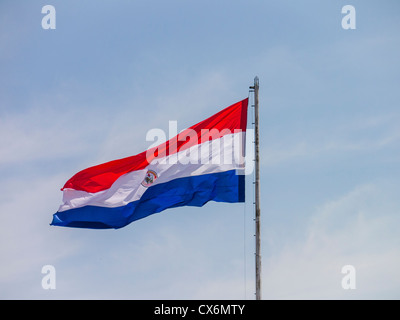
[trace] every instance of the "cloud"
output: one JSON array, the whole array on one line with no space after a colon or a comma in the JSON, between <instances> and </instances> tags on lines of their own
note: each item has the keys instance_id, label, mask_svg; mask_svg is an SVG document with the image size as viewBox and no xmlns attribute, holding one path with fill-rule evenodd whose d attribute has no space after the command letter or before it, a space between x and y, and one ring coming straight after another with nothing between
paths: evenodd
<instances>
[{"instance_id":1,"label":"cloud","mask_svg":"<svg viewBox=\"0 0 400 320\"><path fill-rule=\"evenodd\" d=\"M0 287L1 285L0 297L4 299L17 298L32 298L32 291L40 294L35 297L39 298L44 291L41 287L41 267L47 264L55 264L66 257L79 251L75 241L64 233L56 233L54 229L49 226L51 215L57 209L60 175L54 176L45 176L41 179L15 179L8 181L0 187L1 200L0 205L0 222L1 226L0 241L0 255L2 262L0 266Z\"/></svg>"},{"instance_id":2,"label":"cloud","mask_svg":"<svg viewBox=\"0 0 400 320\"><path fill-rule=\"evenodd\" d=\"M398 254L398 247L400 243L400 238L395 226L399 225L400 202L394 191L399 187L390 183L359 185L348 193L336 199L319 206L310 221L304 238L293 240L281 251L270 257L265 257L264 284L264 298L303 299L374 299L399 298L400 286L400 258ZM341 286L341 268L348 263L356 268L357 290L344 290Z\"/></svg>"},{"instance_id":3,"label":"cloud","mask_svg":"<svg viewBox=\"0 0 400 320\"><path fill-rule=\"evenodd\" d=\"M267 166L272 166L301 159L313 159L328 155L348 155L349 153L358 154L384 151L384 155L387 157L391 156L397 152L395 147L400 143L400 130L397 124L400 119L400 114L389 112L381 115L349 119L347 123L341 123L334 127L328 126L311 133L309 132L302 135L292 135L288 133L275 143L270 144L266 143L263 149L262 163Z\"/></svg>"},{"instance_id":4,"label":"cloud","mask_svg":"<svg viewBox=\"0 0 400 320\"><path fill-rule=\"evenodd\" d=\"M68 113L61 113L62 105L58 108L42 107L36 107L34 106L24 112L17 112L4 115L0 118L0 166L11 166L23 164L33 161L45 160L46 161L71 157L91 149L93 150L91 142L96 138L96 133L99 133L99 128L100 120L96 125L93 120L98 117L93 117L92 121L84 122L84 110L77 115L75 109Z\"/></svg>"}]
</instances>

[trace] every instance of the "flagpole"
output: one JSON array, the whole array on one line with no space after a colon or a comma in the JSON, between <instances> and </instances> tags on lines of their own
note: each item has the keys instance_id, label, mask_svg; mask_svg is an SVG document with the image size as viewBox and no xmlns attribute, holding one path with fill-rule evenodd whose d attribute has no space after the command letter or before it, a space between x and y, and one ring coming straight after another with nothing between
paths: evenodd
<instances>
[{"instance_id":1,"label":"flagpole","mask_svg":"<svg viewBox=\"0 0 400 320\"><path fill-rule=\"evenodd\" d=\"M261 300L261 256L260 221L260 179L259 156L259 78L256 76L254 79L254 86L249 88L254 89L254 93L255 131L255 290L256 300Z\"/></svg>"}]
</instances>

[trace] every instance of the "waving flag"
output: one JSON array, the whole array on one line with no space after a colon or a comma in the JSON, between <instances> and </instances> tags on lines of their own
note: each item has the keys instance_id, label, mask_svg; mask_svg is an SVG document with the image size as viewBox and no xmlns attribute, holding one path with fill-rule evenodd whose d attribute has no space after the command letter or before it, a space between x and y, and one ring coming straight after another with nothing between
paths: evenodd
<instances>
[{"instance_id":1,"label":"waving flag","mask_svg":"<svg viewBox=\"0 0 400 320\"><path fill-rule=\"evenodd\" d=\"M67 181L62 189L63 193L63 202L50 225L85 228L121 228L134 221L169 208L184 206L202 206L209 201L226 202L244 202L244 175L240 174L244 167L244 154L248 99L236 103L205 120L183 131L173 138L134 156L112 161L82 170Z\"/></svg>"}]
</instances>

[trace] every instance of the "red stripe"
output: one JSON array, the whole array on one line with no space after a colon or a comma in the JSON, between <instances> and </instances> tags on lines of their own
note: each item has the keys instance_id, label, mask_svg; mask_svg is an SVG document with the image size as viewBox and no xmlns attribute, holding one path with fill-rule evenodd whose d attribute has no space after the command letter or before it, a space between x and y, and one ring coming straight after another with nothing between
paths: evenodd
<instances>
[{"instance_id":1,"label":"red stripe","mask_svg":"<svg viewBox=\"0 0 400 320\"><path fill-rule=\"evenodd\" d=\"M129 172L146 168L152 160L159 155L168 155L188 148L202 141L205 137L206 130L217 129L217 134L213 134L208 140L217 139L228 133L234 133L235 129L246 131L248 98L245 99L226 108L207 119L185 130L177 136L158 146L149 150L136 155L112 161L94 166L83 170L77 173L67 181L62 189L69 188L93 193L108 189L120 176ZM197 139L183 139L191 129L197 133ZM147 153L148 159L145 158ZM149 154L154 155L152 158Z\"/></svg>"}]
</instances>

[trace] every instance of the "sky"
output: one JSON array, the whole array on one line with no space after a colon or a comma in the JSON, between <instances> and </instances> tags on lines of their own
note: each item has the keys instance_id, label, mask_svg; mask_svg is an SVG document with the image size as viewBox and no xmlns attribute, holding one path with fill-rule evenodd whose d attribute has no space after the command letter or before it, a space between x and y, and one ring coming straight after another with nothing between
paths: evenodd
<instances>
[{"instance_id":1,"label":"sky","mask_svg":"<svg viewBox=\"0 0 400 320\"><path fill-rule=\"evenodd\" d=\"M262 299L400 299L400 293L400 99L400 4L397 0L295 1L283 0L155 1L44 1L0 0L0 299L254 299L254 215L252 174L246 177L246 204L210 203L201 208L185 207L170 209L135 222L119 230L95 230L53 227L49 225L62 200L61 186L76 172L93 165L139 153L151 145L145 134L154 127L168 131L169 121L177 121L180 131L247 97L255 75L260 78L260 138ZM42 29L42 8L52 4L56 11L56 29ZM44 289L42 268L48 264L55 268L56 289ZM356 29L344 29L342 8L352 4L356 15ZM344 290L342 267L353 265L355 289Z\"/></svg>"}]
</instances>

